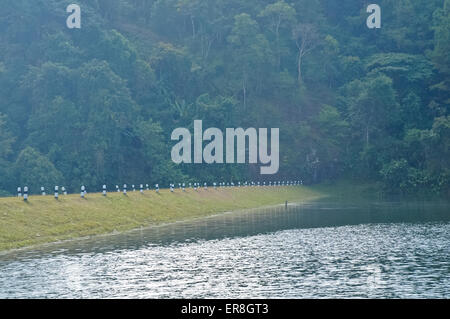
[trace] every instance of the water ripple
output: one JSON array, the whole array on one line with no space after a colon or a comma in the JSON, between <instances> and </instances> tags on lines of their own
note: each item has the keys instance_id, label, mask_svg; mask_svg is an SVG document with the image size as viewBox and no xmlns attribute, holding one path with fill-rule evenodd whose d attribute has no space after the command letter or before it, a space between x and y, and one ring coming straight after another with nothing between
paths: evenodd
<instances>
[{"instance_id":1,"label":"water ripple","mask_svg":"<svg viewBox=\"0 0 450 319\"><path fill-rule=\"evenodd\" d=\"M310 225L304 228L304 208L293 207L289 212L267 210L251 217L242 213L226 217L193 223L180 224L174 228L149 229L137 234L70 245L47 251L0 258L0 298L237 298L337 298L341 297L360 298L449 298L450 291L450 222L444 221L377 223L346 223L333 226ZM169 240L167 236L177 236L182 231L184 235ZM228 233L223 231L224 224L229 226ZM320 210L329 215L334 210ZM205 229L199 228L199 222Z\"/></svg>"}]
</instances>

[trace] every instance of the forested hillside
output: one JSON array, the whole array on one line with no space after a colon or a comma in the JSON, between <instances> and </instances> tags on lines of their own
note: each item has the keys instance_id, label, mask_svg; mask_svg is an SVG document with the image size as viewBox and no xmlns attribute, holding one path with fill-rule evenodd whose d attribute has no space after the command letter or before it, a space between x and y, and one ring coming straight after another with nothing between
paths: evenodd
<instances>
[{"instance_id":1,"label":"forested hillside","mask_svg":"<svg viewBox=\"0 0 450 319\"><path fill-rule=\"evenodd\" d=\"M135 183L162 184L181 181L219 181L297 178L312 182L343 178L382 182L387 192L449 195L450 174L450 0L377 0L382 10L382 28L370 30L366 25L368 0L87 0L77 1L82 10L82 29L67 29L66 6L75 1L57 0L3 0L0 12L0 188L2 196L13 193L18 186L28 185L36 193L41 186L64 185L75 193L83 183L91 190L98 190L102 184ZM274 176L261 176L254 165L175 165L170 159L171 133L177 127L192 128L195 119L202 119L205 127L256 127L280 128L280 172Z\"/></svg>"}]
</instances>

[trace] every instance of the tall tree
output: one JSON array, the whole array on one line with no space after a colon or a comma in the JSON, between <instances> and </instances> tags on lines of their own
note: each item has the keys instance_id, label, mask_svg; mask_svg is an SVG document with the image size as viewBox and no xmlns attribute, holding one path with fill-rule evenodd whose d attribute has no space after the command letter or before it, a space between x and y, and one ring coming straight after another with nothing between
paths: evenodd
<instances>
[{"instance_id":1,"label":"tall tree","mask_svg":"<svg viewBox=\"0 0 450 319\"><path fill-rule=\"evenodd\" d=\"M302 67L304 58L308 55L318 46L320 38L315 26L311 24L299 24L293 28L292 32L293 38L296 44L298 50L297 61L298 84L301 86L303 81L302 71Z\"/></svg>"},{"instance_id":2,"label":"tall tree","mask_svg":"<svg viewBox=\"0 0 450 319\"><path fill-rule=\"evenodd\" d=\"M270 30L275 36L276 54L277 64L277 68L280 69L281 63L281 39L280 41L281 33L281 29L284 28L288 29L291 25L295 24L296 18L296 10L291 6L282 0L275 3L267 5L264 10L262 10L259 16L268 20L269 22Z\"/></svg>"}]
</instances>

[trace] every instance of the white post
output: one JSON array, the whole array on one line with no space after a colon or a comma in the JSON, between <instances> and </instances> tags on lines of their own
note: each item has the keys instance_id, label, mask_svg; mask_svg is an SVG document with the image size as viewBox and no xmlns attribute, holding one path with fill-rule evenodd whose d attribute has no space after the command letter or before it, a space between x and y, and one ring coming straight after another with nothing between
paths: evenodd
<instances>
[{"instance_id":1,"label":"white post","mask_svg":"<svg viewBox=\"0 0 450 319\"><path fill-rule=\"evenodd\" d=\"M204 183L204 189L207 190L207 183Z\"/></svg>"},{"instance_id":2,"label":"white post","mask_svg":"<svg viewBox=\"0 0 450 319\"><path fill-rule=\"evenodd\" d=\"M59 194L59 187L57 186L55 186L54 191L54 196L56 200L58 200Z\"/></svg>"},{"instance_id":3,"label":"white post","mask_svg":"<svg viewBox=\"0 0 450 319\"><path fill-rule=\"evenodd\" d=\"M42 196L45 196L47 194L45 192L45 188L43 187L41 187L41 192Z\"/></svg>"},{"instance_id":4,"label":"white post","mask_svg":"<svg viewBox=\"0 0 450 319\"><path fill-rule=\"evenodd\" d=\"M123 194L126 195L127 195L127 184L124 184L123 187Z\"/></svg>"},{"instance_id":5,"label":"white post","mask_svg":"<svg viewBox=\"0 0 450 319\"><path fill-rule=\"evenodd\" d=\"M132 184L132 189L134 193L135 191L135 186L136 185Z\"/></svg>"},{"instance_id":6,"label":"white post","mask_svg":"<svg viewBox=\"0 0 450 319\"><path fill-rule=\"evenodd\" d=\"M81 198L85 198L85 194L86 190L85 186L81 186Z\"/></svg>"},{"instance_id":7,"label":"white post","mask_svg":"<svg viewBox=\"0 0 450 319\"><path fill-rule=\"evenodd\" d=\"M62 189L63 195L67 195L67 191L65 187L63 185Z\"/></svg>"},{"instance_id":8,"label":"white post","mask_svg":"<svg viewBox=\"0 0 450 319\"><path fill-rule=\"evenodd\" d=\"M107 196L107 186L105 185L103 185L102 189L103 187L103 196Z\"/></svg>"},{"instance_id":9,"label":"white post","mask_svg":"<svg viewBox=\"0 0 450 319\"><path fill-rule=\"evenodd\" d=\"M18 187L17 189L18 197L22 197L22 191L21 187Z\"/></svg>"},{"instance_id":10,"label":"white post","mask_svg":"<svg viewBox=\"0 0 450 319\"><path fill-rule=\"evenodd\" d=\"M186 191L185 186L185 182L184 184L183 182L182 187L183 192L185 192Z\"/></svg>"},{"instance_id":11,"label":"white post","mask_svg":"<svg viewBox=\"0 0 450 319\"><path fill-rule=\"evenodd\" d=\"M173 184L170 184L170 190L173 194L174 191L174 187Z\"/></svg>"},{"instance_id":12,"label":"white post","mask_svg":"<svg viewBox=\"0 0 450 319\"><path fill-rule=\"evenodd\" d=\"M120 192L120 189L118 185L116 185L116 191L119 192Z\"/></svg>"},{"instance_id":13,"label":"white post","mask_svg":"<svg viewBox=\"0 0 450 319\"><path fill-rule=\"evenodd\" d=\"M146 190L149 191L150 189L149 188L149 184L146 184Z\"/></svg>"},{"instance_id":14,"label":"white post","mask_svg":"<svg viewBox=\"0 0 450 319\"><path fill-rule=\"evenodd\" d=\"M25 202L26 201L28 200L28 188L26 185L23 190L24 192L23 197Z\"/></svg>"},{"instance_id":15,"label":"white post","mask_svg":"<svg viewBox=\"0 0 450 319\"><path fill-rule=\"evenodd\" d=\"M142 195L144 191L143 184L140 184L140 192Z\"/></svg>"},{"instance_id":16,"label":"white post","mask_svg":"<svg viewBox=\"0 0 450 319\"><path fill-rule=\"evenodd\" d=\"M159 184L157 184L155 185L156 193L159 193Z\"/></svg>"}]
</instances>

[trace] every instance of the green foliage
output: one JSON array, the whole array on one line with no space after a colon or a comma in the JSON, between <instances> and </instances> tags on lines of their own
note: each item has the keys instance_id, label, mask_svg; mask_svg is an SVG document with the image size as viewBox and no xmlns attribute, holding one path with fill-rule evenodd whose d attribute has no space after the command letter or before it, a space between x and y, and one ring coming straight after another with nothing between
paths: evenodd
<instances>
[{"instance_id":1,"label":"green foliage","mask_svg":"<svg viewBox=\"0 0 450 319\"><path fill-rule=\"evenodd\" d=\"M26 1L7 0L0 15L0 194L11 193L21 183L66 183L71 190L78 190L82 183L95 190L105 183L168 183L177 180L223 180L260 178L252 165L219 165L213 166L175 165L170 161L171 131L178 127L192 127L194 119L202 119L207 127L280 127L280 172L274 179L300 177L306 182L316 182L348 176L383 182L389 192L410 193L424 190L445 195L449 190L449 170L450 40L450 0L382 0L382 29L371 30L365 27L366 4L360 1L286 0L245 1L239 0L81 0L83 19L81 30L69 30L64 27L66 0L40 1L33 5ZM30 180L16 167L28 165Z\"/></svg>"},{"instance_id":2,"label":"green foliage","mask_svg":"<svg viewBox=\"0 0 450 319\"><path fill-rule=\"evenodd\" d=\"M0 159L5 161L12 152L12 146L15 140L15 138L11 136L7 128L7 120L6 116L0 113Z\"/></svg>"},{"instance_id":3,"label":"green foliage","mask_svg":"<svg viewBox=\"0 0 450 319\"><path fill-rule=\"evenodd\" d=\"M447 110L450 103L450 59L449 55L450 49L450 0L445 0L444 7L436 11L434 16L435 22L435 34L434 39L435 45L434 50L432 53L432 60L436 67L442 75L441 81L433 87L441 91L442 91L443 97L441 97L442 103L445 103Z\"/></svg>"},{"instance_id":4,"label":"green foliage","mask_svg":"<svg viewBox=\"0 0 450 319\"><path fill-rule=\"evenodd\" d=\"M15 170L18 177L18 185L25 185L29 187L30 193L38 194L42 185L48 189L53 190L53 185L64 185L64 180L62 175L49 160L49 159L37 151L30 147L27 147L21 151L14 165Z\"/></svg>"}]
</instances>

